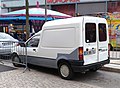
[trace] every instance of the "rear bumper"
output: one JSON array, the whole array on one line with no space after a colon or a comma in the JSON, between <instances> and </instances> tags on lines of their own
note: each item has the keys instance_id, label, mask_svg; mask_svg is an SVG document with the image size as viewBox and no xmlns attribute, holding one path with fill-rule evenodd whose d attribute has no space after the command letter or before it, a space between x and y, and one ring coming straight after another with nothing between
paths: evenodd
<instances>
[{"instance_id":1,"label":"rear bumper","mask_svg":"<svg viewBox=\"0 0 120 88\"><path fill-rule=\"evenodd\" d=\"M102 67L104 65L109 63L110 62L109 57L108 59L103 61L91 64L87 65L83 65L84 62L82 61L70 61L71 66L74 72L82 72L89 71L91 69L98 69Z\"/></svg>"}]
</instances>

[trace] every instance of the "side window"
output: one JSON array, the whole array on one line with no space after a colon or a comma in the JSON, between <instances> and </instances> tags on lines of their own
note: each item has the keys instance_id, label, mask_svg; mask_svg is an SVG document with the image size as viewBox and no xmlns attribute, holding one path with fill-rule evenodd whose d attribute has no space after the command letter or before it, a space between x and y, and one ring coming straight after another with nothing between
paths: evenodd
<instances>
[{"instance_id":1,"label":"side window","mask_svg":"<svg viewBox=\"0 0 120 88\"><path fill-rule=\"evenodd\" d=\"M106 24L102 23L101 24L100 22L98 26L99 28L99 40L100 42L108 40L107 39L106 26Z\"/></svg>"},{"instance_id":2,"label":"side window","mask_svg":"<svg viewBox=\"0 0 120 88\"><path fill-rule=\"evenodd\" d=\"M28 47L38 47L38 45L40 40L40 36L35 36L27 43Z\"/></svg>"},{"instance_id":3,"label":"side window","mask_svg":"<svg viewBox=\"0 0 120 88\"><path fill-rule=\"evenodd\" d=\"M96 24L94 23L86 23L85 26L85 39L86 43L89 43L96 42Z\"/></svg>"}]
</instances>

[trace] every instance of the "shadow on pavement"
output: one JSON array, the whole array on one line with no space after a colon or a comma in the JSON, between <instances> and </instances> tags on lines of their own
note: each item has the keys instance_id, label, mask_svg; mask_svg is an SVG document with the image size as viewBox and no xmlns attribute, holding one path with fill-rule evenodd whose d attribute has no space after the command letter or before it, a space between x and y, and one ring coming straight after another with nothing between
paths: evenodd
<instances>
[{"instance_id":1,"label":"shadow on pavement","mask_svg":"<svg viewBox=\"0 0 120 88\"><path fill-rule=\"evenodd\" d=\"M28 67L31 69L33 69L41 72L50 74L58 76L58 70L56 69L50 68L39 66L28 64Z\"/></svg>"},{"instance_id":2,"label":"shadow on pavement","mask_svg":"<svg viewBox=\"0 0 120 88\"><path fill-rule=\"evenodd\" d=\"M102 73L96 72L88 72L90 71L86 72L84 75L84 73L80 73L80 72L74 74L74 78L71 80L88 80L88 78L91 79L96 77ZM28 64L28 66L31 70L32 69L45 73L52 75L58 76L59 78L58 70L56 69L43 67L34 65Z\"/></svg>"},{"instance_id":3,"label":"shadow on pavement","mask_svg":"<svg viewBox=\"0 0 120 88\"><path fill-rule=\"evenodd\" d=\"M0 72L3 72L12 70L16 69L16 68L8 66L1 64L0 65Z\"/></svg>"}]
</instances>

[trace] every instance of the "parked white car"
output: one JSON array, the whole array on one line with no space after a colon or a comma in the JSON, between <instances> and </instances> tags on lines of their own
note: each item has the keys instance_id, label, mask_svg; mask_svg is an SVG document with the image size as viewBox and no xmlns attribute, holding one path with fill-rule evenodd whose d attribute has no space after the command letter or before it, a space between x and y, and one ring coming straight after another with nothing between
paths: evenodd
<instances>
[{"instance_id":1,"label":"parked white car","mask_svg":"<svg viewBox=\"0 0 120 88\"><path fill-rule=\"evenodd\" d=\"M11 48L14 48L12 47L17 46L18 42L19 41L8 34L6 33L0 32L0 56L2 54L6 54L11 53Z\"/></svg>"}]
</instances>

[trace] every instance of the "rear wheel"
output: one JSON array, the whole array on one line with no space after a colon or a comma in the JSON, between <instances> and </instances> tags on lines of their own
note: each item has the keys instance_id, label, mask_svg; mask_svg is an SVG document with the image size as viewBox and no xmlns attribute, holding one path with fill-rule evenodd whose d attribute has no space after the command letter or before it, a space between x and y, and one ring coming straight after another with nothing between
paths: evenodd
<instances>
[{"instance_id":1,"label":"rear wheel","mask_svg":"<svg viewBox=\"0 0 120 88\"><path fill-rule=\"evenodd\" d=\"M71 64L69 64L66 62L61 62L59 65L59 66L58 70L61 77L61 78L65 79L69 80L67 79L72 79L74 74L74 73L70 65Z\"/></svg>"},{"instance_id":2,"label":"rear wheel","mask_svg":"<svg viewBox=\"0 0 120 88\"><path fill-rule=\"evenodd\" d=\"M17 54L13 54L11 58L12 58L12 62L15 67L20 67L23 66L19 63L21 63L21 60Z\"/></svg>"}]
</instances>

